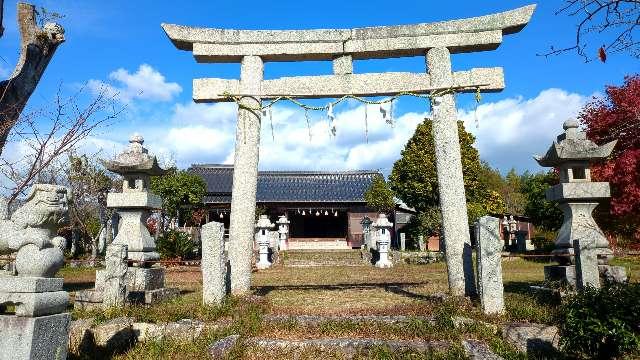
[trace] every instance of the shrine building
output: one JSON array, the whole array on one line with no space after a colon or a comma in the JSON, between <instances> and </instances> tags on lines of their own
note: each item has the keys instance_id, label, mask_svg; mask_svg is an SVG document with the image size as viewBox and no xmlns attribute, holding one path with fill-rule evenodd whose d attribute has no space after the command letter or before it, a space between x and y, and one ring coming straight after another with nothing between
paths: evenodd
<instances>
[{"instance_id":1,"label":"shrine building","mask_svg":"<svg viewBox=\"0 0 640 360\"><path fill-rule=\"evenodd\" d=\"M370 170L357 171L259 171L256 198L258 212L268 215L273 223L283 214L291 221L288 249L348 249L360 247L363 243L363 227L360 222L366 216L372 219L377 218L377 213L367 206L364 196L376 176L382 176L381 172ZM233 165L205 164L207 165L193 165L187 170L202 177L207 185L207 193L203 200L207 210L207 221L223 222L227 230L229 226L229 216L232 196ZM391 216L391 221L396 217L400 220L395 229L394 234L404 225L408 210L398 206ZM402 212L403 216L397 213Z\"/></svg>"}]
</instances>

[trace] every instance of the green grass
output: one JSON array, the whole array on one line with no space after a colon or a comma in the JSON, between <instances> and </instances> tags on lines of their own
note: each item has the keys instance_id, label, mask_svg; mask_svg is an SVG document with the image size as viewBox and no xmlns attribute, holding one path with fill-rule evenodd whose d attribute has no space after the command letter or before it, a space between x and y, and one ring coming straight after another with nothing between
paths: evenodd
<instances>
[{"instance_id":1,"label":"green grass","mask_svg":"<svg viewBox=\"0 0 640 360\"><path fill-rule=\"evenodd\" d=\"M432 295L447 291L446 264L413 265L401 264L390 269L378 269L372 266L291 268L279 266L252 274L252 292L261 297L230 297L219 307L202 306L201 278L197 268L189 270L169 269L166 275L168 286L179 288L184 292L179 298L151 306L132 306L102 310L72 312L74 318L93 318L96 324L118 317L132 317L138 322L162 323L188 318L213 323L226 323L226 327L205 331L196 341L184 342L168 339L161 341L138 344L116 359L197 359L207 357L207 348L212 342L230 334L240 334L242 340L254 336L287 339L326 338L371 338L405 340L449 341L453 346L442 353L394 352L383 347L360 351L352 358L369 359L464 359L459 343L466 338L482 340L504 359L525 359L524 355L503 340L494 328L507 321L553 322L557 305L554 301L531 291L528 286L543 284L543 263L513 259L502 262L507 312L504 316L485 316L480 310L478 304L464 299L451 299L443 301ZM290 359L344 358L345 354L328 353L321 349L308 349L291 351L274 349L266 350L244 345L241 341L233 350L230 358L256 359L275 358ZM293 320L275 324L264 324L264 314L340 315L346 319L325 321L312 325L305 325ZM64 268L60 273L65 279L65 283L81 288L94 280L94 269ZM411 319L403 323L366 322L349 320L349 315L406 315ZM462 316L493 324L493 327L476 323L455 329L453 325L452 316ZM432 317L435 322L416 317ZM308 256L303 251L293 256Z\"/></svg>"}]
</instances>

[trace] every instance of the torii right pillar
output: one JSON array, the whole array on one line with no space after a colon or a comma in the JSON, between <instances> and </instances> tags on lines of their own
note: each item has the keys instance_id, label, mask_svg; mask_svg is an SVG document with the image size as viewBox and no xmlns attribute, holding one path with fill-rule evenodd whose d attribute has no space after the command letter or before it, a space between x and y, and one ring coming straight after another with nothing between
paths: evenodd
<instances>
[{"instance_id":1,"label":"torii right pillar","mask_svg":"<svg viewBox=\"0 0 640 360\"><path fill-rule=\"evenodd\" d=\"M433 136L434 140L441 213L442 214L444 243L449 285L452 295L474 295L476 291L475 286L471 244L469 232L467 211L457 122L458 120L454 94L449 93L432 99ZM444 47L437 47L429 50L426 55L427 70L430 74L433 86L447 89L454 86L450 51Z\"/></svg>"}]
</instances>

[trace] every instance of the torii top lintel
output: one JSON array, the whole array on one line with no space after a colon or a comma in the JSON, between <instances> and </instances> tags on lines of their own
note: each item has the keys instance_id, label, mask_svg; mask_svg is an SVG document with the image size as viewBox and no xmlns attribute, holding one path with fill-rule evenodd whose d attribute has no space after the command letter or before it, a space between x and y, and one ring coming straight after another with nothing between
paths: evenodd
<instances>
[{"instance_id":1,"label":"torii top lintel","mask_svg":"<svg viewBox=\"0 0 640 360\"><path fill-rule=\"evenodd\" d=\"M294 77L263 81L263 99L276 96L265 88L279 89L280 87L270 86L269 81L283 81L290 85L304 85L297 80L319 80L328 85L338 85L336 76L361 77L348 80L350 89L352 84L365 86L369 74L351 74L349 70L351 59L387 58L423 55L431 48L447 48L450 53L457 53L494 50L501 44L503 35L518 33L527 25L537 5L529 5L512 10L478 17L422 24L343 29L285 30L242 30L190 27L172 24L162 24L164 31L178 49L192 51L197 61L205 63L240 62L246 56L258 56L264 61L334 60L334 71L337 59L348 57L346 71L329 77L298 78ZM490 76L477 85L484 91L501 91L504 87L501 68L473 69L467 72L456 72L453 77L462 81L455 86L473 86L478 75ZM237 88L237 80L207 79L194 79L194 101L224 101L216 91L234 92ZM395 89L366 90L359 95L382 95L404 90L426 92L434 89L405 87ZM337 89L332 93L313 94L295 86L293 90L301 90L300 97L328 97L343 93L349 89ZM409 82L424 83L426 74L404 74ZM392 73L370 75L383 78L375 81L386 81Z\"/></svg>"}]
</instances>

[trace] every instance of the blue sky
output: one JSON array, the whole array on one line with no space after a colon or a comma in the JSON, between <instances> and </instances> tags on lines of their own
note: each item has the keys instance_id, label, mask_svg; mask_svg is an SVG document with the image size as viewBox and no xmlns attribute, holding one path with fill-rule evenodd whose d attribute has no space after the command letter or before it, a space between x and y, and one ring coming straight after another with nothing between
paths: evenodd
<instances>
[{"instance_id":1,"label":"blue sky","mask_svg":"<svg viewBox=\"0 0 640 360\"><path fill-rule=\"evenodd\" d=\"M67 40L58 50L29 105L34 108L51 101L60 83L69 95L81 84L88 84L89 91L103 85L118 91L127 109L110 129L102 129L82 146L86 152L100 148L108 155L120 150L130 134L137 131L145 136L149 148L164 158L174 160L182 169L192 163L232 162L235 125L235 107L230 104L196 105L191 102L191 79L195 77L238 78L239 64L197 64L190 53L175 49L159 26L163 22L199 26L246 29L291 29L340 28L419 23L483 15L527 5L530 1L392 1L257 1L231 2L209 1L143 1L53 0L34 3L66 15L60 22L65 26ZM577 111L593 95L602 91L606 84L620 84L626 74L638 72L638 60L624 54L611 56L606 64L598 62L585 63L574 53L547 58L538 55L552 46L570 45L574 36L575 19L553 15L561 1L549 0L539 4L531 22L521 33L505 37L504 42L496 51L453 56L453 70L498 66L504 67L507 89L501 93L485 95L476 114L472 96L459 96L460 115L469 130L476 134L481 157L504 172L515 166L519 170L540 170L530 156L543 152L560 130L562 122ZM368 144L365 140L362 105L351 103L338 107L338 137L330 140L324 113L312 115L314 139L309 141L303 113L294 106L283 104L274 110L275 141L268 120L263 121L260 167L266 169L341 169L370 168L388 171L405 143L428 110L423 101L402 99L394 107L395 129L388 128L381 119L370 118ZM0 41L0 75L6 76L16 63L18 44L14 3L5 1L5 35ZM354 72L424 71L424 60L419 57L387 60L359 61L354 64ZM265 78L331 73L330 62L302 63L268 63L265 68ZM7 157L20 150L15 146L4 151ZM368 114L377 114L377 108L369 108Z\"/></svg>"}]
</instances>

